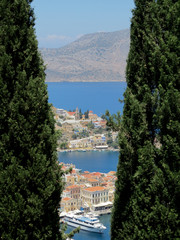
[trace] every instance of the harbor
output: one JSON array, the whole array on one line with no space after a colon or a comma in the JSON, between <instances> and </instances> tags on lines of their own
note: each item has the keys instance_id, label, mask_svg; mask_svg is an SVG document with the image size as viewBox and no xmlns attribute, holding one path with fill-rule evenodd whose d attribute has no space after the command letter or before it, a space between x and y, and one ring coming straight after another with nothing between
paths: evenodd
<instances>
[{"instance_id":1,"label":"harbor","mask_svg":"<svg viewBox=\"0 0 180 240\"><path fill-rule=\"evenodd\" d=\"M109 230L110 232L110 219L112 208L113 202L112 195L114 191L114 183L111 182L113 178L115 182L115 172L118 160L119 152L105 151L73 151L71 152L59 152L58 154L60 163L63 162L67 168L73 167L72 175L66 176L66 178L69 184L66 189L65 194L63 198L65 197L61 205L61 223L68 212L68 214L72 214L78 210L83 210L85 215L87 216L87 214L98 218L100 223L104 225L105 228L102 234L86 230L81 229L79 233L75 234L73 238L75 240L88 240L97 239L110 240ZM67 232L72 231L77 225L73 226L68 225ZM84 188L79 188L78 181ZM74 200L71 199L71 196L74 197ZM106 183L106 187L102 182ZM106 197L104 201L104 196Z\"/></svg>"},{"instance_id":2,"label":"harbor","mask_svg":"<svg viewBox=\"0 0 180 240\"><path fill-rule=\"evenodd\" d=\"M73 240L110 240L110 226L111 216L110 214L106 214L106 215L99 216L99 219L100 221L106 228L103 233L104 234L95 233L82 230L78 233L75 234L73 238ZM68 225L67 230L68 233L72 231L74 228L70 226L69 227Z\"/></svg>"},{"instance_id":3,"label":"harbor","mask_svg":"<svg viewBox=\"0 0 180 240\"><path fill-rule=\"evenodd\" d=\"M62 220L63 223L67 223L67 225L77 228L78 227L80 227L80 230L82 230L94 233L103 233L106 228L99 220L97 216L92 214L85 214L84 211L78 210L77 210L65 214Z\"/></svg>"}]
</instances>

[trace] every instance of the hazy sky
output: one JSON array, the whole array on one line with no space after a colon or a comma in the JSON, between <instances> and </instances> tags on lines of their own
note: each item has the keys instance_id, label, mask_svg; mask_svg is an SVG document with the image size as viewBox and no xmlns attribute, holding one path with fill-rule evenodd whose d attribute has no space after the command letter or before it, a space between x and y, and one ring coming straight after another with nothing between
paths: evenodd
<instances>
[{"instance_id":1,"label":"hazy sky","mask_svg":"<svg viewBox=\"0 0 180 240\"><path fill-rule=\"evenodd\" d=\"M39 43L39 47L60 47L68 43L73 41L84 34L98 32L102 31L105 32L110 32L125 29L130 27L131 11L134 7L134 0L33 0L32 7L34 8L36 19L36 33Z\"/></svg>"}]
</instances>

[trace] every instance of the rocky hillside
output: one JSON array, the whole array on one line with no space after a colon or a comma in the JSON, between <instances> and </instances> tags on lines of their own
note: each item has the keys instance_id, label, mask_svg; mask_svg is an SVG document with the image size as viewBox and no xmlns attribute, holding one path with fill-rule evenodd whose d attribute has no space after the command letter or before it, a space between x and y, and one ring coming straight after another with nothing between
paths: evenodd
<instances>
[{"instance_id":1,"label":"rocky hillside","mask_svg":"<svg viewBox=\"0 0 180 240\"><path fill-rule=\"evenodd\" d=\"M47 73L46 81L50 82L73 81L97 82L106 81L125 81L125 73L126 61L129 49L129 30L120 30L122 31L110 32L105 32L89 34L83 36L77 40L65 46L65 47L53 49L47 48L40 49L45 63L47 66L46 74Z\"/></svg>"}]
</instances>

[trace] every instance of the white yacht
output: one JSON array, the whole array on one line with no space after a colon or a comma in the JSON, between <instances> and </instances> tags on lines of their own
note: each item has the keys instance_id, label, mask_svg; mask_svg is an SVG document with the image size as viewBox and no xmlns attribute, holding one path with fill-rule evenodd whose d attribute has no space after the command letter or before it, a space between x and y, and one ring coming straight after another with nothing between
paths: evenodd
<instances>
[{"instance_id":1,"label":"white yacht","mask_svg":"<svg viewBox=\"0 0 180 240\"><path fill-rule=\"evenodd\" d=\"M63 220L65 222L70 226L75 227L79 227L83 230L85 230L91 232L99 233L103 233L106 228L102 223L100 223L99 219L95 217L93 217L87 216L82 214L82 212L70 212L72 213L67 213Z\"/></svg>"}]
</instances>

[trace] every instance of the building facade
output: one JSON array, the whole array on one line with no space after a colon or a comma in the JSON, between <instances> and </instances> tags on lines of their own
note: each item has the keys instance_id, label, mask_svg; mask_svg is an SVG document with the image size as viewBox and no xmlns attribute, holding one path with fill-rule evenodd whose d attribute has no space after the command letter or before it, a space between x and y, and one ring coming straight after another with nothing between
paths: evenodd
<instances>
[{"instance_id":1,"label":"building facade","mask_svg":"<svg viewBox=\"0 0 180 240\"><path fill-rule=\"evenodd\" d=\"M109 190L106 188L99 186L95 186L97 187L91 187L83 189L82 188L82 192L81 197L83 202L85 202L91 206L95 204L99 204L100 203L109 201Z\"/></svg>"}]
</instances>

